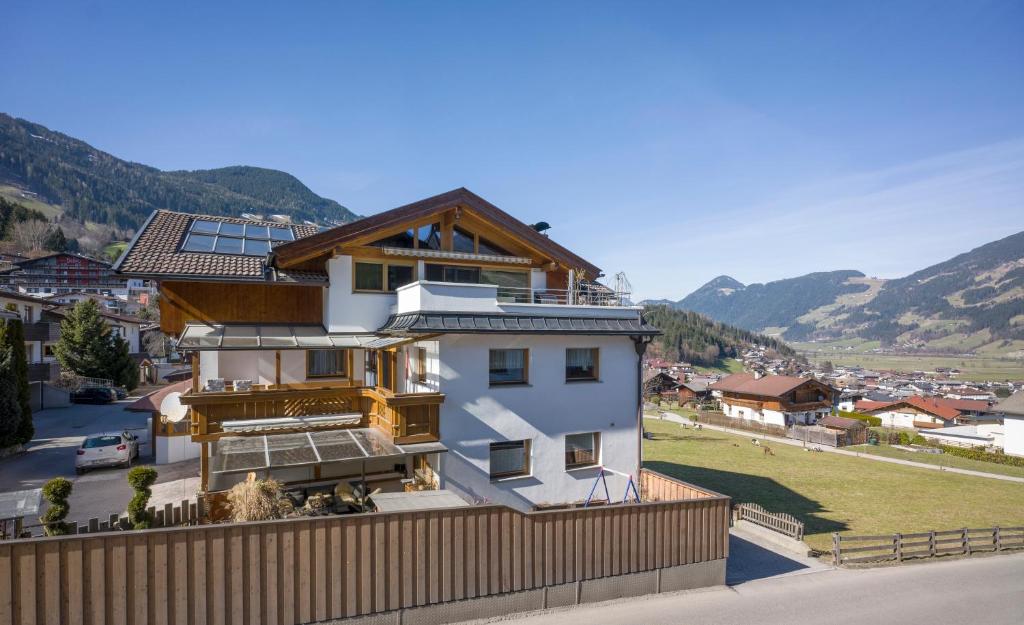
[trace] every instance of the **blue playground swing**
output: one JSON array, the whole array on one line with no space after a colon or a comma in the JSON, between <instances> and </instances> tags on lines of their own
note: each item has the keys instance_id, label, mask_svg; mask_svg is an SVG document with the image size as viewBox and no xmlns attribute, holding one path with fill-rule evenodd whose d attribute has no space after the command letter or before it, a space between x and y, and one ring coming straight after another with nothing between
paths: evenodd
<instances>
[{"instance_id":1,"label":"blue playground swing","mask_svg":"<svg viewBox=\"0 0 1024 625\"><path fill-rule=\"evenodd\" d=\"M612 502L605 475L606 471L628 477L628 480L622 502L626 504L629 500L631 491L636 502L640 503L640 498L634 481L632 475L627 474L601 467L598 477L596 478L593 486L584 503L583 507L588 507L591 502L599 484L603 484L606 496L606 500L609 504Z\"/></svg>"}]
</instances>

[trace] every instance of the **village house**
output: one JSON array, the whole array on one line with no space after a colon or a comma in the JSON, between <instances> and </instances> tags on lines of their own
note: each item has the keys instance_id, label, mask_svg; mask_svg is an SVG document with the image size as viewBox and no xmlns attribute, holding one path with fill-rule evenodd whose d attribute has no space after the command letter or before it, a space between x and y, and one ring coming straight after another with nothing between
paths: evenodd
<instances>
[{"instance_id":1,"label":"village house","mask_svg":"<svg viewBox=\"0 0 1024 625\"><path fill-rule=\"evenodd\" d=\"M1020 391L996 404L991 410L1003 417L1003 440L1004 452L1009 455L1024 456L1024 391Z\"/></svg>"},{"instance_id":2,"label":"village house","mask_svg":"<svg viewBox=\"0 0 1024 625\"><path fill-rule=\"evenodd\" d=\"M60 252L49 255L17 262L11 269L0 273L0 285L20 293L44 297L54 294L64 294L76 291L110 295L126 299L132 289L139 290L145 288L144 282L116 275L110 263L73 253Z\"/></svg>"},{"instance_id":3,"label":"village house","mask_svg":"<svg viewBox=\"0 0 1024 625\"><path fill-rule=\"evenodd\" d=\"M188 354L193 366L191 385L178 401L187 408L191 440L200 445L202 491L223 491L252 473L272 477L304 492L352 481L387 490L445 488L470 501L503 503L523 510L583 501L603 471L610 489L620 497L640 464L641 361L647 343L657 332L624 297L595 282L602 270L471 192L459 189L318 233L317 227L158 211L150 216L114 267L127 277L159 281L162 331L177 338L177 351Z\"/></svg>"},{"instance_id":4,"label":"village house","mask_svg":"<svg viewBox=\"0 0 1024 625\"><path fill-rule=\"evenodd\" d=\"M893 402L868 409L866 413L880 418L882 426L912 429L931 429L954 425L960 414L959 410L935 398L928 398L917 396L910 396Z\"/></svg>"},{"instance_id":5,"label":"village house","mask_svg":"<svg viewBox=\"0 0 1024 625\"><path fill-rule=\"evenodd\" d=\"M723 412L726 416L738 419L752 420L772 425L785 426L796 424L814 424L821 418L829 414L833 407L834 389L815 379L776 375L771 376L743 373L735 373L724 378L708 387L719 401Z\"/></svg>"}]
</instances>

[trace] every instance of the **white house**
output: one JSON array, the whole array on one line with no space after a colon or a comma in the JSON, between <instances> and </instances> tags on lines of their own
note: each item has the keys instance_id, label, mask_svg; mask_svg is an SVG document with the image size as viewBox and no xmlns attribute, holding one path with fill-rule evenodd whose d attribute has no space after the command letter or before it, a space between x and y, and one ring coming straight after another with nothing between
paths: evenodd
<instances>
[{"instance_id":1,"label":"white house","mask_svg":"<svg viewBox=\"0 0 1024 625\"><path fill-rule=\"evenodd\" d=\"M832 408L835 390L813 378L804 378L776 375L763 376L758 374L737 373L726 377L709 386L714 397L718 398L723 412L726 416L737 419L755 421L769 425L786 426L797 424L814 424L821 418L829 414Z\"/></svg>"},{"instance_id":2,"label":"white house","mask_svg":"<svg viewBox=\"0 0 1024 625\"><path fill-rule=\"evenodd\" d=\"M1024 391L1020 391L1001 401L993 407L993 412L1003 415L1004 451L1007 455L1024 456Z\"/></svg>"},{"instance_id":3,"label":"white house","mask_svg":"<svg viewBox=\"0 0 1024 625\"><path fill-rule=\"evenodd\" d=\"M179 337L177 350L192 357L194 384L181 402L191 407L193 441L201 445L203 490L220 491L255 471L301 487L357 478L389 490L402 489L401 479L454 491L468 501L501 503L523 509L585 501L603 470L613 499L620 500L640 464L640 364L645 345L657 331L643 320L640 308L627 305L624 295L594 282L601 270L464 188L321 232L312 227L158 211L149 219L115 266L125 275L160 281L162 331ZM276 461L275 449L293 445L302 447ZM267 452L244 458L245 450L254 445ZM238 421L239 412L262 418Z\"/></svg>"},{"instance_id":4,"label":"white house","mask_svg":"<svg viewBox=\"0 0 1024 625\"><path fill-rule=\"evenodd\" d=\"M927 429L941 428L954 425L961 412L941 399L911 396L888 404L884 404L868 411L866 413L880 418L882 426L922 430Z\"/></svg>"}]
</instances>

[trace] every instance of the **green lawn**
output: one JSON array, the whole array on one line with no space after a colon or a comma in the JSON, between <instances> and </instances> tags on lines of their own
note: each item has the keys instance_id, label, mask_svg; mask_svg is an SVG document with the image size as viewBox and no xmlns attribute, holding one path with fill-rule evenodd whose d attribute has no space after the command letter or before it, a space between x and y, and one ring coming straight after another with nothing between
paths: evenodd
<instances>
[{"instance_id":1,"label":"green lawn","mask_svg":"<svg viewBox=\"0 0 1024 625\"><path fill-rule=\"evenodd\" d=\"M851 451L918 462L928 464L965 469L1018 477L1024 477L1024 467L1006 465L960 457L948 454L935 454L910 452L884 445L877 446L865 445L859 445L846 448Z\"/></svg>"},{"instance_id":2,"label":"green lawn","mask_svg":"<svg viewBox=\"0 0 1024 625\"><path fill-rule=\"evenodd\" d=\"M714 366L710 367L702 366L695 366L694 368L698 373L705 374L715 374L722 373L727 374L743 372L743 363L732 358L726 358L724 359L719 359Z\"/></svg>"},{"instance_id":3,"label":"green lawn","mask_svg":"<svg viewBox=\"0 0 1024 625\"><path fill-rule=\"evenodd\" d=\"M813 548L824 550L831 548L831 531L868 535L974 527L1024 525L1024 484L926 470L836 454L808 452L797 446L773 445L774 456L765 455L762 448L751 445L749 437L708 430L697 431L655 419L645 419L645 426L656 438L645 442L645 467L729 495L737 502L755 502L772 511L787 512L803 520L806 526L806 542Z\"/></svg>"}]
</instances>

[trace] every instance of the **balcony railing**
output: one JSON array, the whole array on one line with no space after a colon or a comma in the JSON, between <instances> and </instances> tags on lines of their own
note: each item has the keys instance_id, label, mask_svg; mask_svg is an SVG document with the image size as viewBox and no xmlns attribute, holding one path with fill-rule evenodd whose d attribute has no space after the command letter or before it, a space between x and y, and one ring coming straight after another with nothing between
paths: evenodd
<instances>
[{"instance_id":1,"label":"balcony railing","mask_svg":"<svg viewBox=\"0 0 1024 625\"><path fill-rule=\"evenodd\" d=\"M60 324L51 322L41 322L28 323L24 325L24 333L26 341L56 342L60 337Z\"/></svg>"},{"instance_id":2,"label":"balcony railing","mask_svg":"<svg viewBox=\"0 0 1024 625\"><path fill-rule=\"evenodd\" d=\"M628 293L614 291L605 287L589 285L574 289L563 289L514 287L488 284L417 281L397 289L397 313L423 311L452 311L490 313L521 312L537 312L530 307L547 305L565 308L561 312L597 316L621 316L623 311L613 309L632 308ZM637 314L634 307L629 314Z\"/></svg>"},{"instance_id":3,"label":"balcony railing","mask_svg":"<svg viewBox=\"0 0 1024 625\"><path fill-rule=\"evenodd\" d=\"M608 306L619 307L632 305L628 299L631 294L602 289L538 289L530 288L497 286L497 302L502 303L565 305L570 306Z\"/></svg>"},{"instance_id":4,"label":"balcony railing","mask_svg":"<svg viewBox=\"0 0 1024 625\"><path fill-rule=\"evenodd\" d=\"M192 427L193 439L199 441L216 440L226 433L225 425L233 421L254 421L289 418L359 415L360 419L324 427L375 427L390 435L396 444L439 441L439 407L445 396L440 393L420 393L394 394L382 388L359 386L328 386L315 388L274 388L263 390L208 392L191 392L181 396L181 403L190 406L193 412ZM308 423L297 424L296 429L308 427Z\"/></svg>"}]
</instances>

